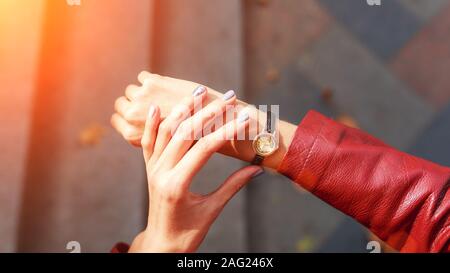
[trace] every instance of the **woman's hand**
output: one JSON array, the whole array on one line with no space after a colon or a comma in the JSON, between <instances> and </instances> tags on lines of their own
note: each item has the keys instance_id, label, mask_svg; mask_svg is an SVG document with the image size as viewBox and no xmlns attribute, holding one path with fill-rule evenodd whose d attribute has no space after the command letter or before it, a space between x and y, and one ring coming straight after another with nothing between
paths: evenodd
<instances>
[{"instance_id":1,"label":"woman's hand","mask_svg":"<svg viewBox=\"0 0 450 273\"><path fill-rule=\"evenodd\" d=\"M253 177L263 172L262 167L252 166L246 167L234 173L214 192L207 195L199 195L192 193L189 189L194 177L205 164L212 155L231 139L235 138L237 134L243 132L248 125L249 117L245 110L228 122L221 126L217 126L215 119L222 116L227 106L235 104L236 99L233 92L228 92L223 98L215 100L198 112L194 111L196 102L205 100L207 91L205 87L197 90L174 108L164 121L160 122L161 116L160 108L150 105L141 142L147 171L149 194L149 212L147 229L137 236L130 248L130 252L191 252L196 251L206 235L210 227L228 201ZM211 127L211 124L216 124L211 133L198 137Z\"/></svg>"},{"instance_id":2,"label":"woman's hand","mask_svg":"<svg viewBox=\"0 0 450 273\"><path fill-rule=\"evenodd\" d=\"M115 103L115 109L116 113L112 115L111 122L114 128L130 143L135 146L140 147L145 122L147 118L148 106L151 104L158 104L161 110L161 117L165 118L182 97L191 96L192 91L202 87L193 82L166 77L146 72L139 73L138 79L143 86L131 85L126 89L125 96L118 98ZM272 155L263 162L263 165L270 168L277 169L289 147L296 130L296 126L280 120L279 125L279 149ZM250 163L255 155L252 149L252 140L235 142L229 141L220 149L220 153L246 161ZM222 94L208 87L208 91L204 99L204 103L208 104L217 99L221 98ZM248 107L251 120L263 116L255 107ZM246 108L248 105L244 102L236 100L236 104ZM258 119L261 125L265 124L264 119Z\"/></svg>"},{"instance_id":3,"label":"woman's hand","mask_svg":"<svg viewBox=\"0 0 450 273\"><path fill-rule=\"evenodd\" d=\"M116 113L112 116L112 124L127 141L133 145L139 147L149 105L153 103L158 105L163 119L170 113L175 105L179 102L181 98L191 95L192 90L196 89L200 85L196 83L158 75L149 73L144 71L138 75L138 79L140 86L132 84L127 87L124 96L118 98L115 103L115 109ZM206 104L216 99L220 98L222 94L209 88L207 97L205 99Z\"/></svg>"}]
</instances>

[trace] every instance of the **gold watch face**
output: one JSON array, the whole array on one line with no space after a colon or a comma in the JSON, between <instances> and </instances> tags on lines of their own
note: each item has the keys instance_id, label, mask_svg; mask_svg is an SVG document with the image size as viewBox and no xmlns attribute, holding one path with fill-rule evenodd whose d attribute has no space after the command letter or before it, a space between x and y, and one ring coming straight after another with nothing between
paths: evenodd
<instances>
[{"instance_id":1,"label":"gold watch face","mask_svg":"<svg viewBox=\"0 0 450 273\"><path fill-rule=\"evenodd\" d=\"M276 139L275 136L269 133L262 133L262 134L257 135L253 142L253 148L256 154L257 154L261 156L266 156L270 155L275 152L278 148L278 144Z\"/></svg>"}]
</instances>

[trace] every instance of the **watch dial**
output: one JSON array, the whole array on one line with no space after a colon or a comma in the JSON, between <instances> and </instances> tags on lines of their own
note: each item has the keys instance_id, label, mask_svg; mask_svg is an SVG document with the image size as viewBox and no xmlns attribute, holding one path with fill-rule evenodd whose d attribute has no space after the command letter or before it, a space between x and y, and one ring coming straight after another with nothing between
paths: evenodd
<instances>
[{"instance_id":1,"label":"watch dial","mask_svg":"<svg viewBox=\"0 0 450 273\"><path fill-rule=\"evenodd\" d=\"M258 135L254 142L254 148L256 153L260 155L265 156L269 155L275 151L277 147L277 144L273 135L269 134Z\"/></svg>"}]
</instances>

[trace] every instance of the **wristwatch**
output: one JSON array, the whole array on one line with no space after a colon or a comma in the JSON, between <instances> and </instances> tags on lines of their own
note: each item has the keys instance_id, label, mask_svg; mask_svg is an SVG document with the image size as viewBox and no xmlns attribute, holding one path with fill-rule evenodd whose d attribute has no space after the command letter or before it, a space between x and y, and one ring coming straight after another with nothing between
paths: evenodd
<instances>
[{"instance_id":1,"label":"wristwatch","mask_svg":"<svg viewBox=\"0 0 450 273\"><path fill-rule=\"evenodd\" d=\"M252 165L261 165L265 158L271 155L277 150L279 146L277 137L276 132L276 121L272 122L273 117L272 113L269 109L267 112L266 125L263 131L254 138L252 146L255 153L255 157L252 161Z\"/></svg>"}]
</instances>

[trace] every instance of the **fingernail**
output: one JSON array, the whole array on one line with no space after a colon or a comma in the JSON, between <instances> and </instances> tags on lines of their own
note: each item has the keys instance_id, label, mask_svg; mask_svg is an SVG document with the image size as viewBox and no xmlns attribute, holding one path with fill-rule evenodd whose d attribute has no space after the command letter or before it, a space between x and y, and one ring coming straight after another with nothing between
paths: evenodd
<instances>
[{"instance_id":1,"label":"fingernail","mask_svg":"<svg viewBox=\"0 0 450 273\"><path fill-rule=\"evenodd\" d=\"M235 96L235 92L232 90L231 90L227 92L223 95L222 99L225 101L229 100Z\"/></svg>"},{"instance_id":2,"label":"fingernail","mask_svg":"<svg viewBox=\"0 0 450 273\"><path fill-rule=\"evenodd\" d=\"M154 116L155 110L155 108L152 104L149 109L148 116L150 118L152 118Z\"/></svg>"},{"instance_id":3,"label":"fingernail","mask_svg":"<svg viewBox=\"0 0 450 273\"><path fill-rule=\"evenodd\" d=\"M255 178L261 176L263 173L264 175L264 169L260 168L262 169L260 169L255 173L252 175L252 178Z\"/></svg>"},{"instance_id":4,"label":"fingernail","mask_svg":"<svg viewBox=\"0 0 450 273\"><path fill-rule=\"evenodd\" d=\"M193 96L196 97L201 95L206 92L206 87L202 86L198 86L193 92Z\"/></svg>"},{"instance_id":5,"label":"fingernail","mask_svg":"<svg viewBox=\"0 0 450 273\"><path fill-rule=\"evenodd\" d=\"M243 123L249 119L249 115L247 111L241 111L238 116L238 118L237 118L239 123Z\"/></svg>"}]
</instances>

